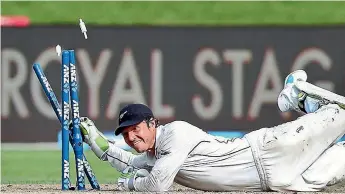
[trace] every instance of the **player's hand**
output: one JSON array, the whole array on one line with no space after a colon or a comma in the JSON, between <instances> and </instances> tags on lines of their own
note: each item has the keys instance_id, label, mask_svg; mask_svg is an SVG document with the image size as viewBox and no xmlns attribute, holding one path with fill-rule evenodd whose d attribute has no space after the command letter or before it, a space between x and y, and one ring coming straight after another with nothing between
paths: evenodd
<instances>
[{"instance_id":1,"label":"player's hand","mask_svg":"<svg viewBox=\"0 0 345 194\"><path fill-rule=\"evenodd\" d=\"M103 136L103 135L97 128L92 120L86 117L80 117L80 125L79 125L81 133L82 133L83 139L84 142L90 145L91 144L91 140L96 138L100 135ZM104 138L106 139L105 136Z\"/></svg>"},{"instance_id":2,"label":"player's hand","mask_svg":"<svg viewBox=\"0 0 345 194\"><path fill-rule=\"evenodd\" d=\"M89 118L85 117L80 117L80 121L79 126L81 133L83 141L89 145L90 145L90 135L88 134L94 134L90 131L98 131L98 130L94 124ZM73 131L73 124L72 119L69 123L69 130L72 131Z\"/></svg>"},{"instance_id":3,"label":"player's hand","mask_svg":"<svg viewBox=\"0 0 345 194\"><path fill-rule=\"evenodd\" d=\"M109 142L107 138L103 135L103 133L98 130L93 121L86 117L80 117L80 123L79 125L80 129L83 139L84 142L88 144L97 157L103 160L107 159L105 158L106 154L105 154L109 148Z\"/></svg>"},{"instance_id":4,"label":"player's hand","mask_svg":"<svg viewBox=\"0 0 345 194\"><path fill-rule=\"evenodd\" d=\"M144 169L134 170L135 169L131 166L128 166L122 173L117 182L117 190L124 191L131 191L135 190L134 186L134 182L136 178L141 177L145 177L149 175L149 173L148 171Z\"/></svg>"}]
</instances>

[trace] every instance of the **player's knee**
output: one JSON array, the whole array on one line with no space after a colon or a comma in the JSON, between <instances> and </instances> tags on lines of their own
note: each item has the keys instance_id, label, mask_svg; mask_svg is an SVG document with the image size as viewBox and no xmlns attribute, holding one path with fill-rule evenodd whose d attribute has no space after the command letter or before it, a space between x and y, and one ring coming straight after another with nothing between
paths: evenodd
<instances>
[{"instance_id":1,"label":"player's knee","mask_svg":"<svg viewBox=\"0 0 345 194\"><path fill-rule=\"evenodd\" d=\"M328 178L324 178L326 177L321 175L315 176L316 175L310 176L310 174L305 173L303 174L302 175L303 179L307 184L312 185L317 185L321 187L321 188L326 186L326 185L329 180L326 179Z\"/></svg>"},{"instance_id":2,"label":"player's knee","mask_svg":"<svg viewBox=\"0 0 345 194\"><path fill-rule=\"evenodd\" d=\"M276 179L272 182L271 182L269 186L272 190L279 191L319 191L325 187L327 185L322 181L324 180L308 179L312 177L303 177L300 175L297 176L284 178L282 179Z\"/></svg>"},{"instance_id":3,"label":"player's knee","mask_svg":"<svg viewBox=\"0 0 345 194\"><path fill-rule=\"evenodd\" d=\"M338 156L345 156L345 142L339 142L334 145L323 153L302 175L305 182L311 185L317 185L321 186L332 185L344 180L345 178L345 160Z\"/></svg>"}]
</instances>

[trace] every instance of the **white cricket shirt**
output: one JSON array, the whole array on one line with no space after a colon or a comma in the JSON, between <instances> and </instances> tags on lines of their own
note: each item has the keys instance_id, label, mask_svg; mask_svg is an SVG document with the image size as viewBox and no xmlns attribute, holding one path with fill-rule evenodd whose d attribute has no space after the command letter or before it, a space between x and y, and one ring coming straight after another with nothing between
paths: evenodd
<instances>
[{"instance_id":1,"label":"white cricket shirt","mask_svg":"<svg viewBox=\"0 0 345 194\"><path fill-rule=\"evenodd\" d=\"M146 169L150 171L150 175L146 177L138 178L134 181L135 191L167 191L174 181L180 184L191 188L209 191L253 190L261 190L260 179L255 165L250 147L246 139L238 138L229 139L221 137L213 136L194 126L184 121L175 121L168 124L158 127L156 133L155 156L151 157L145 153L138 156L111 145L107 153L107 158L111 165L120 171L131 165L138 169Z\"/></svg>"}]
</instances>

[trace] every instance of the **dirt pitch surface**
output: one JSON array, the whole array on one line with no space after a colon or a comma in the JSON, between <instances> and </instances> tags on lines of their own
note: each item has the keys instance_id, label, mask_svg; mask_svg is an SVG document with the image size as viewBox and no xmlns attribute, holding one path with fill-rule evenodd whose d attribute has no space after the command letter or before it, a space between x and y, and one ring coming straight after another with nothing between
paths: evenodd
<instances>
[{"instance_id":1,"label":"dirt pitch surface","mask_svg":"<svg viewBox=\"0 0 345 194\"><path fill-rule=\"evenodd\" d=\"M72 191L61 191L61 185L46 184L1 184L1 193L29 193L33 194L37 193L41 194L46 193L50 194L63 193L67 194L78 193L84 193L84 192ZM174 184L170 191L166 193L215 193L220 194L223 192L205 192L191 189L184 187L180 185ZM116 186L112 184L103 184L100 191L88 190L85 192L93 194L108 193L131 193L129 192L116 191ZM321 192L317 192L317 194L326 193L345 193L345 181L339 184L329 187ZM240 191L236 192L225 192L231 194L241 194L239 193L248 194L257 194L278 193L276 192L259 192ZM314 192L305 192L307 194L311 194ZM300 194L304 193L304 192L299 192ZM294 193L292 192L286 192L289 193ZM89 185L86 187L89 188Z\"/></svg>"}]
</instances>

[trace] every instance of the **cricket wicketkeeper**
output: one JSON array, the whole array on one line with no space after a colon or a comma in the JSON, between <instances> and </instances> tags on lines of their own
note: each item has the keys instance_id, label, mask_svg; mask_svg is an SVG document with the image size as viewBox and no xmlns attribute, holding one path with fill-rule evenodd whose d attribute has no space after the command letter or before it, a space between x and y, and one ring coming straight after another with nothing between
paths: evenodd
<instances>
[{"instance_id":1,"label":"cricket wicketkeeper","mask_svg":"<svg viewBox=\"0 0 345 194\"><path fill-rule=\"evenodd\" d=\"M192 188L207 191L253 190L260 191L319 191L327 186L335 184L345 178L345 142L337 142L345 133L345 117L344 102L339 102L331 95L303 91L297 87L297 82L306 82L307 74L300 69L288 75L283 89L278 98L278 106L281 111L298 111L306 113L294 121L270 128L264 128L248 133L242 138L229 139L208 134L199 128L184 121L175 121L161 126L147 106L140 104L129 104L119 112L119 126L115 131L116 135L122 134L127 144L140 154L136 155L115 146L111 141L107 140L90 119L83 117L81 121L81 128L85 141L91 148L98 158L104 161L108 161L113 167L122 172L122 176L117 181L118 189L123 190L148 191L167 191L174 182ZM338 95L338 99L344 98Z\"/></svg>"}]
</instances>

